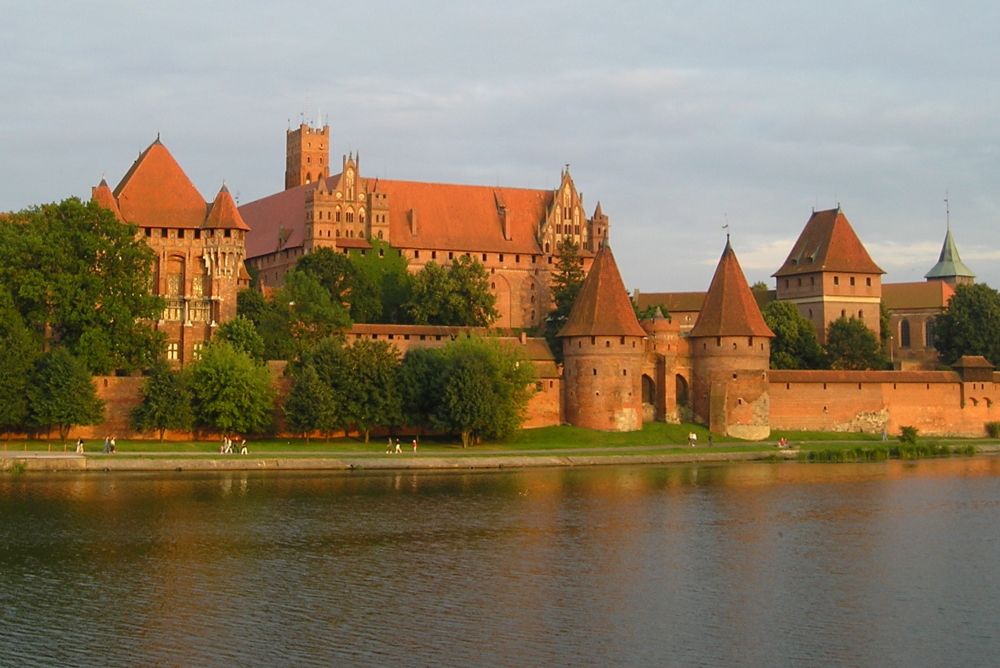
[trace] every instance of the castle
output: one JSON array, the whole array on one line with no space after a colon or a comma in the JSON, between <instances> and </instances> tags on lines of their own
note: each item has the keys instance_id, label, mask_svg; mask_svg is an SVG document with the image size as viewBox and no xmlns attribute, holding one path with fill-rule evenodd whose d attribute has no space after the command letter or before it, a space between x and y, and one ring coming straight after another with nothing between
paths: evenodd
<instances>
[{"instance_id":1,"label":"castle","mask_svg":"<svg viewBox=\"0 0 1000 668\"><path fill-rule=\"evenodd\" d=\"M203 200L159 139L143 152L113 192L103 180L92 196L122 220L136 224L157 255L153 286L169 303L156 327L169 335L168 357L179 362L192 361L217 324L235 316L235 292L250 283L243 259L257 268L264 283L277 286L299 257L322 245L343 251L372 249L369 239L381 238L418 268L430 260L446 264L458 254L474 255L487 266L502 315L500 326L527 327L540 322L549 309L549 283L559 240L569 237L581 245L588 273L560 337L565 364L559 369L544 340L508 336L504 345L519 346L539 373L526 426L569 424L597 430L631 431L650 421L694 421L708 426L713 432L748 439L767 438L772 428L876 432L911 425L928 434L981 435L987 422L997 419L991 408L1000 376L984 358L963 358L950 371L933 370L931 318L944 307L954 285L975 279L960 259L949 229L939 262L921 284L881 285L882 274L840 209L814 212L777 273L774 291L751 291L728 238L707 293L635 294L639 307L663 302L672 311L639 322L608 243L608 221L598 205L593 216L584 219L582 198L565 169L556 191L420 183L361 178L356 155L343 158L340 175L329 177L328 128L289 130L285 191L237 208L224 185L212 203ZM897 371L770 371L770 332L759 307L773 298L791 301L822 332L837 317L856 317L879 334L879 302L895 291L900 307L892 319L894 348L902 358L919 347L923 352L900 360ZM459 335L459 328L357 324L348 333L348 341L366 338L391 340L401 354L411 347L442 345ZM99 390L108 401L109 419L127 433L122 416L138 400L141 378L97 378Z\"/></svg>"},{"instance_id":2,"label":"castle","mask_svg":"<svg viewBox=\"0 0 1000 668\"><path fill-rule=\"evenodd\" d=\"M329 127L313 128L304 124L286 133L285 191L239 206L239 212L251 229L247 236L247 263L258 271L258 280L265 286L278 286L300 257L321 246L346 253L355 248L362 254L371 249L370 239L386 240L394 251L408 258L410 270L417 272L430 260L446 267L459 255L475 257L490 273L490 288L500 315L495 325L502 328L529 328L541 324L551 309L549 287L560 241L571 240L578 245L585 270L608 233L609 222L598 203L588 219L582 198L567 168L561 171L559 187L549 190L413 182L363 177L358 155L343 156L340 173L330 176Z\"/></svg>"}]
</instances>

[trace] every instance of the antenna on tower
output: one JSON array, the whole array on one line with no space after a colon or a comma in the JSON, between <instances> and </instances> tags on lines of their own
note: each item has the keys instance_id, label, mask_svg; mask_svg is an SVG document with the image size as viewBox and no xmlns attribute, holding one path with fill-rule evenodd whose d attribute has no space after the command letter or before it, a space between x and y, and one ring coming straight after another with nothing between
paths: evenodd
<instances>
[{"instance_id":1,"label":"antenna on tower","mask_svg":"<svg viewBox=\"0 0 1000 668\"><path fill-rule=\"evenodd\" d=\"M305 98L305 123L310 126L312 125L312 121L311 117L309 113L310 111L310 106L309 93L307 90Z\"/></svg>"},{"instance_id":2,"label":"antenna on tower","mask_svg":"<svg viewBox=\"0 0 1000 668\"><path fill-rule=\"evenodd\" d=\"M730 241L730 231L729 233L730 225L728 219L728 213L724 213L724 218L726 223L723 227L726 231L727 241L728 245Z\"/></svg>"},{"instance_id":3,"label":"antenna on tower","mask_svg":"<svg viewBox=\"0 0 1000 668\"><path fill-rule=\"evenodd\" d=\"M946 205L946 220L947 230L950 231L950 208L949 197L949 193L946 189L946 196L944 202Z\"/></svg>"}]
</instances>

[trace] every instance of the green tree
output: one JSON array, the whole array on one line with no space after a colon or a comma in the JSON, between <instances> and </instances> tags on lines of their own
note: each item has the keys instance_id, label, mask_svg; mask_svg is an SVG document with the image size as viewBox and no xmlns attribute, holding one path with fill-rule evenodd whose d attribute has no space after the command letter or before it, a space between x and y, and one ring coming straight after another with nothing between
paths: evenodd
<instances>
[{"instance_id":1,"label":"green tree","mask_svg":"<svg viewBox=\"0 0 1000 668\"><path fill-rule=\"evenodd\" d=\"M945 364L952 364L965 355L982 355L995 366L1000 366L1000 293L986 284L959 285L943 312L935 318L934 343Z\"/></svg>"},{"instance_id":2,"label":"green tree","mask_svg":"<svg viewBox=\"0 0 1000 668\"><path fill-rule=\"evenodd\" d=\"M418 348L409 350L400 365L398 386L400 391L403 423L419 430L428 430L431 426L431 417L440 401L441 378L445 364L445 358L442 349Z\"/></svg>"},{"instance_id":3,"label":"green tree","mask_svg":"<svg viewBox=\"0 0 1000 668\"><path fill-rule=\"evenodd\" d=\"M297 355L318 341L352 324L347 310L343 305L333 301L327 289L323 287L315 277L305 272L293 271L285 275L283 288L277 291L274 298L275 311L282 316L288 324L288 331L295 344L295 350Z\"/></svg>"},{"instance_id":4,"label":"green tree","mask_svg":"<svg viewBox=\"0 0 1000 668\"><path fill-rule=\"evenodd\" d=\"M85 363L71 355L67 348L59 347L41 355L36 359L27 390L30 424L48 433L55 426L58 430L60 438L64 443L72 425L96 425L103 421L104 402L99 399L90 373Z\"/></svg>"},{"instance_id":5,"label":"green tree","mask_svg":"<svg viewBox=\"0 0 1000 668\"><path fill-rule=\"evenodd\" d=\"M768 326L775 334L775 338L771 340L770 355L770 369L823 369L828 367L825 353L817 338L814 324L802 315L799 310L793 303L786 301L772 301L761 312Z\"/></svg>"},{"instance_id":6,"label":"green tree","mask_svg":"<svg viewBox=\"0 0 1000 668\"><path fill-rule=\"evenodd\" d=\"M290 430L304 435L308 446L311 432L320 431L329 439L330 434L338 428L343 421L337 413L337 404L333 392L319 377L314 366L308 364L301 366L294 378L294 385L285 400L283 407L286 423Z\"/></svg>"},{"instance_id":7,"label":"green tree","mask_svg":"<svg viewBox=\"0 0 1000 668\"><path fill-rule=\"evenodd\" d=\"M883 370L888 363L877 337L860 319L841 317L828 325L826 349L832 369L849 370Z\"/></svg>"},{"instance_id":8,"label":"green tree","mask_svg":"<svg viewBox=\"0 0 1000 668\"><path fill-rule=\"evenodd\" d=\"M39 351L40 347L15 307L9 291L0 285L0 348L3 352L4 362L0 367L0 431L9 436L12 431L25 429L28 417L28 402L27 395L28 379Z\"/></svg>"},{"instance_id":9,"label":"green tree","mask_svg":"<svg viewBox=\"0 0 1000 668\"><path fill-rule=\"evenodd\" d=\"M166 430L186 431L190 429L194 420L192 408L192 396L186 384L182 373L172 370L167 362L161 359L152 367L150 376L145 380L142 390L142 401L133 408L129 416L130 424L136 432L158 431L161 443Z\"/></svg>"},{"instance_id":10,"label":"green tree","mask_svg":"<svg viewBox=\"0 0 1000 668\"><path fill-rule=\"evenodd\" d=\"M767 283L759 280L754 283L750 287L752 291L763 291L765 292L769 290L769 287Z\"/></svg>"},{"instance_id":11,"label":"green tree","mask_svg":"<svg viewBox=\"0 0 1000 668\"><path fill-rule=\"evenodd\" d=\"M227 341L212 342L204 348L200 359L191 367L189 385L193 395L193 407L196 420L200 425L222 433L241 432L260 433L266 431L272 423L273 395L270 375L267 369L244 352L235 350Z\"/></svg>"},{"instance_id":12,"label":"green tree","mask_svg":"<svg viewBox=\"0 0 1000 668\"><path fill-rule=\"evenodd\" d=\"M405 310L415 324L454 326L488 326L500 315L495 307L495 297L489 290L489 275L485 268L477 259L466 256L458 256L447 271L433 261L426 264L413 278L412 297Z\"/></svg>"},{"instance_id":13,"label":"green tree","mask_svg":"<svg viewBox=\"0 0 1000 668\"><path fill-rule=\"evenodd\" d=\"M117 368L133 370L150 365L162 354L165 336L152 330L150 324L163 311L165 301L151 294L149 283L155 254L138 235L137 226L120 222L113 213L94 202L85 204L75 197L56 204L50 204L20 212L0 221L0 284L9 286L17 309L31 328L48 339L52 346L65 346L94 373L107 373Z\"/></svg>"},{"instance_id":14,"label":"green tree","mask_svg":"<svg viewBox=\"0 0 1000 668\"><path fill-rule=\"evenodd\" d=\"M347 371L346 381L343 385L343 406L346 420L354 425L364 436L364 442L368 444L371 430L377 427L392 427L401 423L401 403L397 374L399 366L395 347L382 340L361 339L346 347L345 356Z\"/></svg>"},{"instance_id":15,"label":"green tree","mask_svg":"<svg viewBox=\"0 0 1000 668\"><path fill-rule=\"evenodd\" d=\"M314 249L308 254L302 257L297 261L295 269L313 276L329 293L332 300L349 309L358 277L358 269L349 257L328 247L320 247Z\"/></svg>"},{"instance_id":16,"label":"green tree","mask_svg":"<svg viewBox=\"0 0 1000 668\"><path fill-rule=\"evenodd\" d=\"M268 308L268 302L261 292L251 289L242 289L237 294L237 314L245 317L259 327L264 319Z\"/></svg>"},{"instance_id":17,"label":"green tree","mask_svg":"<svg viewBox=\"0 0 1000 668\"><path fill-rule=\"evenodd\" d=\"M214 336L217 340L229 342L235 349L246 353L254 359L260 362L264 361L265 344L263 339L258 332L254 322L245 316L239 315L237 317L219 326Z\"/></svg>"},{"instance_id":18,"label":"green tree","mask_svg":"<svg viewBox=\"0 0 1000 668\"><path fill-rule=\"evenodd\" d=\"M533 392L534 371L530 363L524 361L514 352L503 348L495 341L479 337L463 337L444 348L445 365L440 377L440 400L431 417L431 422L437 430L460 434L464 447L485 439L502 439L514 432L523 422L527 404Z\"/></svg>"},{"instance_id":19,"label":"green tree","mask_svg":"<svg viewBox=\"0 0 1000 668\"><path fill-rule=\"evenodd\" d=\"M359 273L356 299L352 301L352 319L358 322L402 323L408 321L404 305L410 300L412 292L412 277L408 270L408 259L398 250L393 248L385 241L373 238L369 240L371 247L363 256L358 250L351 251L350 258Z\"/></svg>"},{"instance_id":20,"label":"green tree","mask_svg":"<svg viewBox=\"0 0 1000 668\"><path fill-rule=\"evenodd\" d=\"M585 277L582 262L579 256L579 246L568 236L558 243L557 248L559 254L554 275L552 279L552 292L553 308L548 316L544 336L558 363L562 361L562 345L556 336L566 323L574 305Z\"/></svg>"}]
</instances>

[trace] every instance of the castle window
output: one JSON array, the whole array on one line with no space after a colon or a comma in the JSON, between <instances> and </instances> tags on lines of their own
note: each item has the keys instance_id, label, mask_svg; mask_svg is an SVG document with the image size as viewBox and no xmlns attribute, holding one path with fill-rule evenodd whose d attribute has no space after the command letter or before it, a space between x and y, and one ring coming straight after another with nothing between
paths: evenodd
<instances>
[{"instance_id":1,"label":"castle window","mask_svg":"<svg viewBox=\"0 0 1000 668\"><path fill-rule=\"evenodd\" d=\"M484 263L487 262L487 255L488 254L484 253L482 255L482 260Z\"/></svg>"},{"instance_id":2,"label":"castle window","mask_svg":"<svg viewBox=\"0 0 1000 668\"><path fill-rule=\"evenodd\" d=\"M855 286L855 277L851 276L849 280L850 282L850 286Z\"/></svg>"},{"instance_id":3,"label":"castle window","mask_svg":"<svg viewBox=\"0 0 1000 668\"><path fill-rule=\"evenodd\" d=\"M436 251L432 251L432 254L431 259L435 259L437 258L437 254Z\"/></svg>"},{"instance_id":4,"label":"castle window","mask_svg":"<svg viewBox=\"0 0 1000 668\"><path fill-rule=\"evenodd\" d=\"M499 254L498 257L498 261L500 262L504 262L504 256L503 254Z\"/></svg>"},{"instance_id":5,"label":"castle window","mask_svg":"<svg viewBox=\"0 0 1000 668\"><path fill-rule=\"evenodd\" d=\"M549 253L550 251L550 244L547 242L545 245L545 253ZM551 259L550 262L551 264Z\"/></svg>"},{"instance_id":6,"label":"castle window","mask_svg":"<svg viewBox=\"0 0 1000 668\"><path fill-rule=\"evenodd\" d=\"M841 317L846 318L846 310L842 309L841 313Z\"/></svg>"},{"instance_id":7,"label":"castle window","mask_svg":"<svg viewBox=\"0 0 1000 668\"><path fill-rule=\"evenodd\" d=\"M418 250L414 250L414 255L412 256L416 259L419 259L420 255L420 251Z\"/></svg>"},{"instance_id":8,"label":"castle window","mask_svg":"<svg viewBox=\"0 0 1000 668\"><path fill-rule=\"evenodd\" d=\"M552 388L554 387L554 381L549 380L549 387Z\"/></svg>"},{"instance_id":9,"label":"castle window","mask_svg":"<svg viewBox=\"0 0 1000 668\"><path fill-rule=\"evenodd\" d=\"M533 310L532 309L530 318L532 322L534 322L536 318L536 311Z\"/></svg>"},{"instance_id":10,"label":"castle window","mask_svg":"<svg viewBox=\"0 0 1000 668\"><path fill-rule=\"evenodd\" d=\"M788 383L786 383L786 390L790 390L790 384Z\"/></svg>"},{"instance_id":11,"label":"castle window","mask_svg":"<svg viewBox=\"0 0 1000 668\"><path fill-rule=\"evenodd\" d=\"M574 228L574 232L576 235L580 235L580 226L578 225L577 224Z\"/></svg>"},{"instance_id":12,"label":"castle window","mask_svg":"<svg viewBox=\"0 0 1000 668\"><path fill-rule=\"evenodd\" d=\"M596 338L597 337L593 336L591 338L591 345L596 345Z\"/></svg>"},{"instance_id":13,"label":"castle window","mask_svg":"<svg viewBox=\"0 0 1000 668\"><path fill-rule=\"evenodd\" d=\"M179 229L177 235L178 239L183 239L185 235L184 232L185 232L184 229Z\"/></svg>"},{"instance_id":14,"label":"castle window","mask_svg":"<svg viewBox=\"0 0 1000 668\"><path fill-rule=\"evenodd\" d=\"M150 228L145 228L145 234L147 237L151 237L152 235L152 229Z\"/></svg>"},{"instance_id":15,"label":"castle window","mask_svg":"<svg viewBox=\"0 0 1000 668\"><path fill-rule=\"evenodd\" d=\"M737 374L735 373L732 374L732 379L735 380L737 380Z\"/></svg>"},{"instance_id":16,"label":"castle window","mask_svg":"<svg viewBox=\"0 0 1000 668\"><path fill-rule=\"evenodd\" d=\"M595 367L592 371L594 376L598 375L597 374L597 370Z\"/></svg>"},{"instance_id":17,"label":"castle window","mask_svg":"<svg viewBox=\"0 0 1000 668\"><path fill-rule=\"evenodd\" d=\"M530 290L533 291L537 288L533 282L530 285Z\"/></svg>"},{"instance_id":18,"label":"castle window","mask_svg":"<svg viewBox=\"0 0 1000 668\"><path fill-rule=\"evenodd\" d=\"M515 255L515 263L520 263L520 255Z\"/></svg>"},{"instance_id":19,"label":"castle window","mask_svg":"<svg viewBox=\"0 0 1000 668\"><path fill-rule=\"evenodd\" d=\"M378 239L382 240L383 238L383 231L379 231L378 234ZM380 252L381 254L381 251Z\"/></svg>"},{"instance_id":20,"label":"castle window","mask_svg":"<svg viewBox=\"0 0 1000 668\"><path fill-rule=\"evenodd\" d=\"M827 385L825 382L823 385L823 389L825 390L827 389Z\"/></svg>"},{"instance_id":21,"label":"castle window","mask_svg":"<svg viewBox=\"0 0 1000 668\"><path fill-rule=\"evenodd\" d=\"M717 347L721 347L721 337L717 337Z\"/></svg>"},{"instance_id":22,"label":"castle window","mask_svg":"<svg viewBox=\"0 0 1000 668\"><path fill-rule=\"evenodd\" d=\"M833 278L833 282L835 286L839 285L839 276L834 276Z\"/></svg>"},{"instance_id":23,"label":"castle window","mask_svg":"<svg viewBox=\"0 0 1000 668\"><path fill-rule=\"evenodd\" d=\"M925 325L925 347L933 347L935 338L934 325L934 320L928 320Z\"/></svg>"},{"instance_id":24,"label":"castle window","mask_svg":"<svg viewBox=\"0 0 1000 668\"><path fill-rule=\"evenodd\" d=\"M334 231L334 233L335 237L339 238L340 236L340 232L339 228Z\"/></svg>"},{"instance_id":25,"label":"castle window","mask_svg":"<svg viewBox=\"0 0 1000 668\"><path fill-rule=\"evenodd\" d=\"M785 282L785 286L787 289L788 285L788 280L786 277Z\"/></svg>"},{"instance_id":26,"label":"castle window","mask_svg":"<svg viewBox=\"0 0 1000 668\"><path fill-rule=\"evenodd\" d=\"M753 337L748 337L748 347L751 347L752 349L753 343Z\"/></svg>"},{"instance_id":27,"label":"castle window","mask_svg":"<svg viewBox=\"0 0 1000 668\"><path fill-rule=\"evenodd\" d=\"M161 229L161 238L167 238L168 236L168 231L166 228L162 228L164 229Z\"/></svg>"},{"instance_id":28,"label":"castle window","mask_svg":"<svg viewBox=\"0 0 1000 668\"><path fill-rule=\"evenodd\" d=\"M195 343L192 348L193 358L194 360L198 360L201 358L201 354L205 343Z\"/></svg>"},{"instance_id":29,"label":"castle window","mask_svg":"<svg viewBox=\"0 0 1000 668\"><path fill-rule=\"evenodd\" d=\"M535 296L533 295L531 295L530 299L530 303L534 304L535 302Z\"/></svg>"},{"instance_id":30,"label":"castle window","mask_svg":"<svg viewBox=\"0 0 1000 668\"><path fill-rule=\"evenodd\" d=\"M555 230L556 234L561 234L562 232L562 225L557 223L555 226Z\"/></svg>"},{"instance_id":31,"label":"castle window","mask_svg":"<svg viewBox=\"0 0 1000 668\"><path fill-rule=\"evenodd\" d=\"M531 263L536 263L536 256L532 255L531 258Z\"/></svg>"},{"instance_id":32,"label":"castle window","mask_svg":"<svg viewBox=\"0 0 1000 668\"><path fill-rule=\"evenodd\" d=\"M341 222L341 212L338 208L335 213L335 221L337 222Z\"/></svg>"},{"instance_id":33,"label":"castle window","mask_svg":"<svg viewBox=\"0 0 1000 668\"><path fill-rule=\"evenodd\" d=\"M812 309L809 309L808 312L808 316L811 320L813 317L813 313Z\"/></svg>"},{"instance_id":34,"label":"castle window","mask_svg":"<svg viewBox=\"0 0 1000 668\"><path fill-rule=\"evenodd\" d=\"M625 337L623 336L621 337L620 338L620 345L625 345Z\"/></svg>"},{"instance_id":35,"label":"castle window","mask_svg":"<svg viewBox=\"0 0 1000 668\"><path fill-rule=\"evenodd\" d=\"M389 340L393 340L394 338L394 334L390 334L392 333L388 334L388 338Z\"/></svg>"},{"instance_id":36,"label":"castle window","mask_svg":"<svg viewBox=\"0 0 1000 668\"><path fill-rule=\"evenodd\" d=\"M196 240L201 238L201 230L196 230L198 229L194 230L194 239L196 239Z\"/></svg>"},{"instance_id":37,"label":"castle window","mask_svg":"<svg viewBox=\"0 0 1000 668\"><path fill-rule=\"evenodd\" d=\"M379 251L379 256L380 258L384 257L384 249L380 248ZM381 232L380 234L380 239L381 237Z\"/></svg>"},{"instance_id":38,"label":"castle window","mask_svg":"<svg viewBox=\"0 0 1000 668\"><path fill-rule=\"evenodd\" d=\"M549 256L548 259L548 264L553 264L553 261L551 256Z\"/></svg>"},{"instance_id":39,"label":"castle window","mask_svg":"<svg viewBox=\"0 0 1000 668\"><path fill-rule=\"evenodd\" d=\"M799 278L797 280L797 287L801 287L802 285L802 280L803 279Z\"/></svg>"},{"instance_id":40,"label":"castle window","mask_svg":"<svg viewBox=\"0 0 1000 668\"><path fill-rule=\"evenodd\" d=\"M900 348L907 348L911 347L911 340L910 323L904 318L900 323Z\"/></svg>"},{"instance_id":41,"label":"castle window","mask_svg":"<svg viewBox=\"0 0 1000 668\"><path fill-rule=\"evenodd\" d=\"M179 360L179 343L171 343L167 345L167 350L166 355L168 360L176 361Z\"/></svg>"},{"instance_id":42,"label":"castle window","mask_svg":"<svg viewBox=\"0 0 1000 668\"><path fill-rule=\"evenodd\" d=\"M448 257L449 260L451 260L454 258L454 254L453 252L449 252Z\"/></svg>"},{"instance_id":43,"label":"castle window","mask_svg":"<svg viewBox=\"0 0 1000 668\"><path fill-rule=\"evenodd\" d=\"M737 348L737 343L735 342L733 342L733 349L736 350Z\"/></svg>"},{"instance_id":44,"label":"castle window","mask_svg":"<svg viewBox=\"0 0 1000 668\"><path fill-rule=\"evenodd\" d=\"M610 340L606 341L606 348L609 348L610 346Z\"/></svg>"},{"instance_id":45,"label":"castle window","mask_svg":"<svg viewBox=\"0 0 1000 668\"><path fill-rule=\"evenodd\" d=\"M495 290L496 288L496 284L495 282L491 282L491 289Z\"/></svg>"},{"instance_id":46,"label":"castle window","mask_svg":"<svg viewBox=\"0 0 1000 668\"><path fill-rule=\"evenodd\" d=\"M230 238L232 230L227 228L228 229L225 229L224 235L226 238Z\"/></svg>"},{"instance_id":47,"label":"castle window","mask_svg":"<svg viewBox=\"0 0 1000 668\"><path fill-rule=\"evenodd\" d=\"M863 319L863 311L861 310L859 310L858 314L858 318L859 320Z\"/></svg>"},{"instance_id":48,"label":"castle window","mask_svg":"<svg viewBox=\"0 0 1000 668\"><path fill-rule=\"evenodd\" d=\"M622 375L625 376L627 376L627 370L625 369L623 369Z\"/></svg>"},{"instance_id":49,"label":"castle window","mask_svg":"<svg viewBox=\"0 0 1000 668\"><path fill-rule=\"evenodd\" d=\"M810 286L814 286L815 284L815 277L810 277Z\"/></svg>"},{"instance_id":50,"label":"castle window","mask_svg":"<svg viewBox=\"0 0 1000 668\"><path fill-rule=\"evenodd\" d=\"M872 278L868 277L866 279L866 285L867 287L871 287L872 283L871 284L871 279Z\"/></svg>"}]
</instances>

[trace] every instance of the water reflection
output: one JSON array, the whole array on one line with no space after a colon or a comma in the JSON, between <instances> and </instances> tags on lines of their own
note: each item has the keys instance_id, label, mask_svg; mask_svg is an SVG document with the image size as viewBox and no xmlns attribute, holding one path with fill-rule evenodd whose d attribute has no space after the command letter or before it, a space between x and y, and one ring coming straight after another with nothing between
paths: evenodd
<instances>
[{"instance_id":1,"label":"water reflection","mask_svg":"<svg viewBox=\"0 0 1000 668\"><path fill-rule=\"evenodd\" d=\"M996 650L999 567L995 560L1000 498L1000 460L980 458L842 465L762 464L479 472L308 473L238 472L155 475L29 475L0 477L0 665L475 665L936 665L986 665Z\"/></svg>"}]
</instances>

